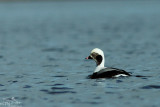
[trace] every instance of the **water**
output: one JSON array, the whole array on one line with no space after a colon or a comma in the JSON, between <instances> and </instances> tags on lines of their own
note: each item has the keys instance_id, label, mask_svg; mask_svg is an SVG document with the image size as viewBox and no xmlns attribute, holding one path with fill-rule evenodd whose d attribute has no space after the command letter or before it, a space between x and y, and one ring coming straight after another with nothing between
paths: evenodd
<instances>
[{"instance_id":1,"label":"water","mask_svg":"<svg viewBox=\"0 0 160 107\"><path fill-rule=\"evenodd\" d=\"M159 14L160 5L159 1L120 1L80 2L69 2L1 2L0 5L0 106L4 107L8 106L25 107L82 107L80 106L89 107L97 106L104 107L115 107L119 106L126 107L159 107L160 89L160 69L159 65L160 61L160 29L160 12ZM134 75L138 75L151 76L142 78L134 77L111 79L102 79L94 80L85 78L95 70L95 62L91 61L86 61L84 58L88 56L91 50L96 47L100 48L104 51L106 60L106 66L120 68L132 73Z\"/></svg>"}]
</instances>

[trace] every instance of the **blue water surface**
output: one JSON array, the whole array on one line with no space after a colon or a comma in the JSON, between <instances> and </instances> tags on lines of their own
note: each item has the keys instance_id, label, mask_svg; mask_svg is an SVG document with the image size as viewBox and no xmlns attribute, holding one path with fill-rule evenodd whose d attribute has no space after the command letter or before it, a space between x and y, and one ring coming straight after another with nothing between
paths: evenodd
<instances>
[{"instance_id":1,"label":"blue water surface","mask_svg":"<svg viewBox=\"0 0 160 107\"><path fill-rule=\"evenodd\" d=\"M14 106L19 107L101 107L159 107L160 103L160 37L160 2L155 0L151 1L93 1L45 2L1 2L0 5L0 107ZM94 71L95 67L95 62L91 61L86 61L84 58L88 56L91 50L96 47L100 48L104 51L106 60L106 66L120 68L132 73L132 75L138 75L149 76L147 77L132 77L112 79L87 79L86 77Z\"/></svg>"}]
</instances>

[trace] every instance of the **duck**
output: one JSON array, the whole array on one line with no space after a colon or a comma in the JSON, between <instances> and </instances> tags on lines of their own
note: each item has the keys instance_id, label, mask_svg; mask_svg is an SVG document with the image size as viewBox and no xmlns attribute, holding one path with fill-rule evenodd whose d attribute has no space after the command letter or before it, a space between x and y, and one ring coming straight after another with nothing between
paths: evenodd
<instances>
[{"instance_id":1,"label":"duck","mask_svg":"<svg viewBox=\"0 0 160 107\"><path fill-rule=\"evenodd\" d=\"M95 61L96 63L96 67L92 75L90 75L87 77L91 79L106 78L112 78L123 77L130 76L132 75L124 70L116 68L108 67L106 67L104 66L105 62L104 52L100 49L98 48L94 48L91 52L89 56L84 59L88 59L86 60L91 59Z\"/></svg>"}]
</instances>

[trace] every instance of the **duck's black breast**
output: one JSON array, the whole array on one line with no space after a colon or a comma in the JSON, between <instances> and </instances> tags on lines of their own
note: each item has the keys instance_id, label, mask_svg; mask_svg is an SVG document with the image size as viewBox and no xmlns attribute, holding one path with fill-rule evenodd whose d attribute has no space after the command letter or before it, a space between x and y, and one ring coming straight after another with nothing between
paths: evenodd
<instances>
[{"instance_id":1,"label":"duck's black breast","mask_svg":"<svg viewBox=\"0 0 160 107\"><path fill-rule=\"evenodd\" d=\"M129 73L121 69L113 68L107 68L103 69L98 72L96 72L91 75L89 75L89 78L93 79L100 78L113 78L119 75L126 76L131 76Z\"/></svg>"}]
</instances>

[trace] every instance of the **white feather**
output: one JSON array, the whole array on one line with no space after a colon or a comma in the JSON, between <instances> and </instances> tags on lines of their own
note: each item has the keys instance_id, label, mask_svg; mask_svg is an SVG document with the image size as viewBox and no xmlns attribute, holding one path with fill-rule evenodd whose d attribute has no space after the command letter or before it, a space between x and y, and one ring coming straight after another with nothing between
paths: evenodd
<instances>
[{"instance_id":1,"label":"white feather","mask_svg":"<svg viewBox=\"0 0 160 107\"><path fill-rule=\"evenodd\" d=\"M98 65L94 71L94 72L98 72L102 69L106 68L105 66L104 68L105 61L104 54L102 50L98 48L96 48L92 50L91 53L96 53L102 56L102 61L100 65Z\"/></svg>"},{"instance_id":2,"label":"white feather","mask_svg":"<svg viewBox=\"0 0 160 107\"><path fill-rule=\"evenodd\" d=\"M129 76L124 74L119 74L114 76L115 77L125 76Z\"/></svg>"}]
</instances>

